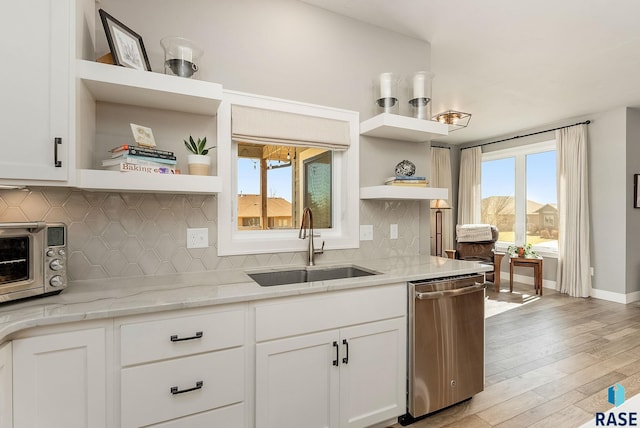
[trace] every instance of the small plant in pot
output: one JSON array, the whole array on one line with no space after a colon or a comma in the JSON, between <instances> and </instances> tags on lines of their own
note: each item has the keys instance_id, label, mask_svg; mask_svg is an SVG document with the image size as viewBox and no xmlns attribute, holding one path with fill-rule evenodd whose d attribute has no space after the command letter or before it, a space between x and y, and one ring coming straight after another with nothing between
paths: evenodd
<instances>
[{"instance_id":1,"label":"small plant in pot","mask_svg":"<svg viewBox=\"0 0 640 428\"><path fill-rule=\"evenodd\" d=\"M211 158L207 156L209 151L216 146L206 147L206 136L202 139L198 138L196 142L191 135L188 141L184 139L184 144L188 151L193 154L188 155L188 160L189 174L194 175L209 175L209 171L211 162Z\"/></svg>"}]
</instances>

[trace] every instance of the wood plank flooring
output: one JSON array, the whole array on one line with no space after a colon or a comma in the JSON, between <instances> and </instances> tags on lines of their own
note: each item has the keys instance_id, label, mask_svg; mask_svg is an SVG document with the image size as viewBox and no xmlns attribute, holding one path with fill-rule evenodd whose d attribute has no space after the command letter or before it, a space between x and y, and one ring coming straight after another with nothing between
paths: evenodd
<instances>
[{"instance_id":1,"label":"wood plank flooring","mask_svg":"<svg viewBox=\"0 0 640 428\"><path fill-rule=\"evenodd\" d=\"M514 284L514 292L510 295L507 282L499 294L488 289L486 303L486 333L485 390L467 401L435 413L408 426L415 428L461 427L465 428L506 427L578 427L593 418L596 412L609 410L612 406L607 401L607 388L617 382L625 387L627 398L640 393L640 303L624 305L591 298L587 299L573 298L545 289L543 297L535 296L532 284Z\"/></svg>"}]
</instances>

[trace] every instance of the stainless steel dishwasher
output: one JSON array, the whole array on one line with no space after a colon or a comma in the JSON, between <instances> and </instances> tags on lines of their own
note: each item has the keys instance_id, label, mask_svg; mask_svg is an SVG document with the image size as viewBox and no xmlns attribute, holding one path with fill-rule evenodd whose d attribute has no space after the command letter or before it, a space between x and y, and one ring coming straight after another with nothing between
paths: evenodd
<instances>
[{"instance_id":1,"label":"stainless steel dishwasher","mask_svg":"<svg viewBox=\"0 0 640 428\"><path fill-rule=\"evenodd\" d=\"M408 346L407 413L398 419L401 425L407 425L428 414L465 400L484 389L484 301L485 293L484 274L470 274L451 277L408 282Z\"/></svg>"}]
</instances>

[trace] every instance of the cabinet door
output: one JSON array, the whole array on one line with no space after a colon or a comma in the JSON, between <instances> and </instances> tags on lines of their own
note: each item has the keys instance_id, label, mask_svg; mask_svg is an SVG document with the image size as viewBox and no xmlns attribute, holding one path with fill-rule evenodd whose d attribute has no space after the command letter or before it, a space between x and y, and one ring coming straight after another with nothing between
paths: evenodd
<instances>
[{"instance_id":1,"label":"cabinet door","mask_svg":"<svg viewBox=\"0 0 640 428\"><path fill-rule=\"evenodd\" d=\"M406 318L397 318L388 320L341 329L340 390L340 427L345 428L365 427L396 417L406 412Z\"/></svg>"},{"instance_id":2,"label":"cabinet door","mask_svg":"<svg viewBox=\"0 0 640 428\"><path fill-rule=\"evenodd\" d=\"M37 427L60 428L96 428L105 427L106 403L105 329L100 328L21 339L13 341L13 369L14 385L13 392L14 428Z\"/></svg>"},{"instance_id":3,"label":"cabinet door","mask_svg":"<svg viewBox=\"0 0 640 428\"><path fill-rule=\"evenodd\" d=\"M0 50L3 56L0 84L0 109L3 113L0 119L0 139L2 146L2 155L0 159L0 179L67 180L70 131L70 76L72 52L72 14L70 0L21 0L8 4L0 15ZM62 163L60 167L55 166L54 157L55 149L57 145L58 160ZM56 144L55 139L60 137L62 144Z\"/></svg>"},{"instance_id":4,"label":"cabinet door","mask_svg":"<svg viewBox=\"0 0 640 428\"><path fill-rule=\"evenodd\" d=\"M8 343L0 347L0 428L12 428L12 366L11 343Z\"/></svg>"},{"instance_id":5,"label":"cabinet door","mask_svg":"<svg viewBox=\"0 0 640 428\"><path fill-rule=\"evenodd\" d=\"M338 331L329 331L256 344L256 428L326 428L338 426L339 387L338 383L339 369L337 365L338 339Z\"/></svg>"}]
</instances>

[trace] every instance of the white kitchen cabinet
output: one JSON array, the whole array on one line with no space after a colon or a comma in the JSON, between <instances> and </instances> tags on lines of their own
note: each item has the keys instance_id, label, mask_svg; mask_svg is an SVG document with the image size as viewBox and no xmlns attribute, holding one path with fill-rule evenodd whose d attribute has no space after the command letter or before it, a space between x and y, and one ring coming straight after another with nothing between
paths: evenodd
<instances>
[{"instance_id":1,"label":"white kitchen cabinet","mask_svg":"<svg viewBox=\"0 0 640 428\"><path fill-rule=\"evenodd\" d=\"M0 129L0 138L2 142L2 155L0 159L0 185L11 185L32 183L41 185L45 184L60 185L68 180L69 166L69 155L73 146L73 138L71 120L73 89L70 83L74 42L72 17L74 13L71 0L25 0L11 3L0 16L0 48L3 58L3 73L0 82L0 109L3 113Z\"/></svg>"},{"instance_id":2,"label":"white kitchen cabinet","mask_svg":"<svg viewBox=\"0 0 640 428\"><path fill-rule=\"evenodd\" d=\"M256 428L297 428L303 426L307 428L326 428L339 426L339 378L338 353L339 335L338 331L329 331L257 344L256 352Z\"/></svg>"},{"instance_id":3,"label":"white kitchen cabinet","mask_svg":"<svg viewBox=\"0 0 640 428\"><path fill-rule=\"evenodd\" d=\"M312 428L340 427L345 428L366 427L395 417L405 411L405 361L401 346L405 343L405 318L397 318L379 322L258 344L256 348L256 428L295 428L301 426Z\"/></svg>"},{"instance_id":4,"label":"white kitchen cabinet","mask_svg":"<svg viewBox=\"0 0 640 428\"><path fill-rule=\"evenodd\" d=\"M95 428L106 427L106 334L104 328L87 329L18 339L13 341L13 428L45 427L50 428Z\"/></svg>"},{"instance_id":5,"label":"white kitchen cabinet","mask_svg":"<svg viewBox=\"0 0 640 428\"><path fill-rule=\"evenodd\" d=\"M365 427L393 418L406 411L405 397L406 383L406 362L404 349L406 342L406 318L403 317L341 329L340 336L341 349L344 353L340 363L340 427L347 428Z\"/></svg>"},{"instance_id":6,"label":"white kitchen cabinet","mask_svg":"<svg viewBox=\"0 0 640 428\"><path fill-rule=\"evenodd\" d=\"M275 303L256 305L256 428L308 427L313 428L345 428L366 427L395 418L406 411L405 383L406 377L406 285L398 284L335 293L325 296L312 296L283 299Z\"/></svg>"},{"instance_id":7,"label":"white kitchen cabinet","mask_svg":"<svg viewBox=\"0 0 640 428\"><path fill-rule=\"evenodd\" d=\"M0 428L12 428L12 354L12 345L10 342L0 347Z\"/></svg>"},{"instance_id":8,"label":"white kitchen cabinet","mask_svg":"<svg viewBox=\"0 0 640 428\"><path fill-rule=\"evenodd\" d=\"M245 330L246 306L223 307L202 311L181 311L168 314L125 318L117 320L120 346L120 388L121 428L146 426L173 427L223 426L245 427L246 369ZM224 423L229 420L234 420L231 425Z\"/></svg>"}]
</instances>

